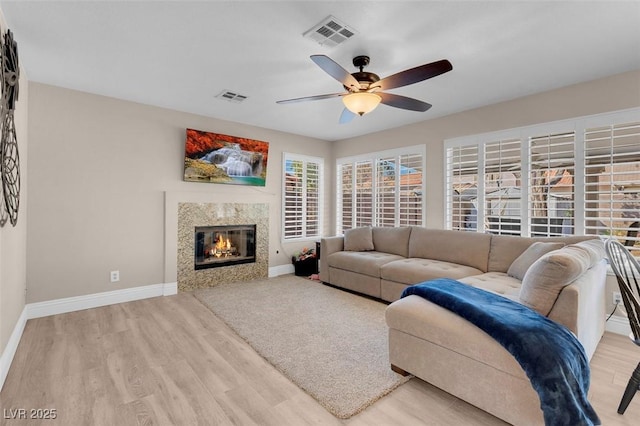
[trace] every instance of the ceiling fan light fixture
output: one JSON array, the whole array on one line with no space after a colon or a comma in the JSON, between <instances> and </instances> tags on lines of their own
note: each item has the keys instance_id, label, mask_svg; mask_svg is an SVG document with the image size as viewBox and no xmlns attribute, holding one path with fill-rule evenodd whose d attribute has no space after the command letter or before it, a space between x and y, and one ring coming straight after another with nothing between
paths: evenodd
<instances>
[{"instance_id":1,"label":"ceiling fan light fixture","mask_svg":"<svg viewBox=\"0 0 640 426\"><path fill-rule=\"evenodd\" d=\"M361 116L374 110L379 104L382 98L378 95L374 93L364 92L357 92L355 93L351 93L343 97L343 102L346 108L352 112Z\"/></svg>"}]
</instances>

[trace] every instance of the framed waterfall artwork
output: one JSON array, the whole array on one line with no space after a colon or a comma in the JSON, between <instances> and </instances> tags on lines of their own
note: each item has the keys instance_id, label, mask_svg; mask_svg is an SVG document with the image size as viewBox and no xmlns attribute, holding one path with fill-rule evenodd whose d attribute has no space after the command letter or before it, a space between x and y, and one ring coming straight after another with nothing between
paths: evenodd
<instances>
[{"instance_id":1,"label":"framed waterfall artwork","mask_svg":"<svg viewBox=\"0 0 640 426\"><path fill-rule=\"evenodd\" d=\"M268 151L268 142L209 132L191 129L186 129L184 172L184 181L259 186L265 186L267 169Z\"/></svg>"}]
</instances>

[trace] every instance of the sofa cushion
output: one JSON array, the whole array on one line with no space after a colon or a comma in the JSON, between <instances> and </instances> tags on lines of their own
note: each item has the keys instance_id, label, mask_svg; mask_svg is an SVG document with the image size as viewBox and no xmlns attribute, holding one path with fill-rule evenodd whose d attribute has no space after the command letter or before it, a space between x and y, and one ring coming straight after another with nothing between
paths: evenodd
<instances>
[{"instance_id":1,"label":"sofa cushion","mask_svg":"<svg viewBox=\"0 0 640 426\"><path fill-rule=\"evenodd\" d=\"M471 275L482 274L480 270L472 267L449 262L430 259L414 258L408 258L387 263L381 266L380 271L381 279L410 285L419 283L436 278L446 278L457 279Z\"/></svg>"},{"instance_id":2,"label":"sofa cushion","mask_svg":"<svg viewBox=\"0 0 640 426\"><path fill-rule=\"evenodd\" d=\"M512 263L534 242L538 241L543 242L561 242L565 244L571 244L594 238L590 236L543 237L532 238L515 236L499 235L492 235L491 240L491 245L488 263L488 271L507 272Z\"/></svg>"},{"instance_id":3,"label":"sofa cushion","mask_svg":"<svg viewBox=\"0 0 640 426\"><path fill-rule=\"evenodd\" d=\"M373 227L372 231L373 243L376 251L399 255L404 257L408 257L409 243L409 239L411 232L411 227Z\"/></svg>"},{"instance_id":4,"label":"sofa cushion","mask_svg":"<svg viewBox=\"0 0 640 426\"><path fill-rule=\"evenodd\" d=\"M344 250L349 251L367 251L374 250L374 247L371 227L359 227L361 228L356 228L345 231L344 236Z\"/></svg>"},{"instance_id":5,"label":"sofa cushion","mask_svg":"<svg viewBox=\"0 0 640 426\"><path fill-rule=\"evenodd\" d=\"M413 227L411 233L409 244L409 257L438 260L472 267L486 273L491 239L491 235L473 232L446 230L430 229L419 227Z\"/></svg>"},{"instance_id":6,"label":"sofa cushion","mask_svg":"<svg viewBox=\"0 0 640 426\"><path fill-rule=\"evenodd\" d=\"M372 251L359 252L351 251L343 251L330 254L326 259L329 267L337 268L375 277L380 277L380 267L385 264L397 260L402 259L402 257L397 255Z\"/></svg>"},{"instance_id":7,"label":"sofa cushion","mask_svg":"<svg viewBox=\"0 0 640 426\"><path fill-rule=\"evenodd\" d=\"M534 242L519 256L515 259L508 269L507 274L512 277L522 280L526 272L533 263L543 255L554 250L564 247L564 243L556 242Z\"/></svg>"},{"instance_id":8,"label":"sofa cushion","mask_svg":"<svg viewBox=\"0 0 640 426\"><path fill-rule=\"evenodd\" d=\"M520 302L546 316L551 310L561 290L585 272L591 265L591 255L588 249L575 245L570 245L558 250L547 253L535 262L527 271L522 282Z\"/></svg>"},{"instance_id":9,"label":"sofa cushion","mask_svg":"<svg viewBox=\"0 0 640 426\"><path fill-rule=\"evenodd\" d=\"M520 302L519 298L521 287L521 281L502 272L489 272L483 274L471 276L459 279L460 282L498 294L515 301Z\"/></svg>"}]
</instances>

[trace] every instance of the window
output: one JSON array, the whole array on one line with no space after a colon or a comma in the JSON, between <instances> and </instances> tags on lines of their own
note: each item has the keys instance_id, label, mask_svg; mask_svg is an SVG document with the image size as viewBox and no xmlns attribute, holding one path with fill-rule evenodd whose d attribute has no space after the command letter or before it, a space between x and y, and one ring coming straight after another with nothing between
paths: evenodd
<instances>
[{"instance_id":1,"label":"window","mask_svg":"<svg viewBox=\"0 0 640 426\"><path fill-rule=\"evenodd\" d=\"M338 201L338 217L342 217L342 229L350 229L354 228L354 176L353 172L354 168L354 164L344 164L338 167L340 170L338 174L339 184L339 190L337 191Z\"/></svg>"},{"instance_id":2,"label":"window","mask_svg":"<svg viewBox=\"0 0 640 426\"><path fill-rule=\"evenodd\" d=\"M354 227L369 226L373 224L373 216L372 211L374 202L373 201L373 163L369 161L359 162L355 164L355 190L352 195L354 199Z\"/></svg>"},{"instance_id":3,"label":"window","mask_svg":"<svg viewBox=\"0 0 640 426\"><path fill-rule=\"evenodd\" d=\"M535 237L546 236L574 235L573 215L574 210L575 136L574 132L568 132L530 137L528 158L529 164L529 177L527 210L530 215L530 235Z\"/></svg>"},{"instance_id":4,"label":"window","mask_svg":"<svg viewBox=\"0 0 640 426\"><path fill-rule=\"evenodd\" d=\"M379 226L384 227L418 225L423 225L423 196L424 186L423 175L425 156L425 147L413 147L404 149L373 153L365 156L337 159L337 180L338 184L337 199L337 233L342 233L346 230L363 226Z\"/></svg>"},{"instance_id":5,"label":"window","mask_svg":"<svg viewBox=\"0 0 640 426\"><path fill-rule=\"evenodd\" d=\"M322 233L322 193L323 159L320 158L284 153L283 186L283 239L288 240L320 237Z\"/></svg>"},{"instance_id":6,"label":"window","mask_svg":"<svg viewBox=\"0 0 640 426\"><path fill-rule=\"evenodd\" d=\"M399 168L393 181L398 188L397 192L399 195L397 214L397 225L403 226L422 225L423 221L422 210L423 212L423 166L424 156L421 154L413 154L399 155L398 160ZM390 226L392 225L381 224L381 226Z\"/></svg>"},{"instance_id":7,"label":"window","mask_svg":"<svg viewBox=\"0 0 640 426\"><path fill-rule=\"evenodd\" d=\"M615 236L635 254L640 257L640 237L638 233L640 224L640 108L598 115L445 141L445 219L447 228L509 235L539 236L586 235Z\"/></svg>"},{"instance_id":8,"label":"window","mask_svg":"<svg viewBox=\"0 0 640 426\"><path fill-rule=\"evenodd\" d=\"M521 141L517 139L506 139L486 143L484 151L484 192L483 208L485 224L485 228L494 233L510 235L520 235L522 224L520 201L521 197Z\"/></svg>"},{"instance_id":9,"label":"window","mask_svg":"<svg viewBox=\"0 0 640 426\"><path fill-rule=\"evenodd\" d=\"M638 235L640 220L640 121L607 126L587 128L585 132L584 152L585 166L585 233L596 235L611 235L616 237L636 255L640 257L640 239Z\"/></svg>"},{"instance_id":10,"label":"window","mask_svg":"<svg viewBox=\"0 0 640 426\"><path fill-rule=\"evenodd\" d=\"M446 207L445 217L451 229L476 231L478 218L476 199L478 188L478 145L471 146L453 147L446 151L446 187L445 191Z\"/></svg>"},{"instance_id":11,"label":"window","mask_svg":"<svg viewBox=\"0 0 640 426\"><path fill-rule=\"evenodd\" d=\"M376 194L376 214L378 225L383 226L391 227L395 226L396 197L395 170L395 159L391 157L387 157L377 161L376 174L376 182L378 182Z\"/></svg>"}]
</instances>

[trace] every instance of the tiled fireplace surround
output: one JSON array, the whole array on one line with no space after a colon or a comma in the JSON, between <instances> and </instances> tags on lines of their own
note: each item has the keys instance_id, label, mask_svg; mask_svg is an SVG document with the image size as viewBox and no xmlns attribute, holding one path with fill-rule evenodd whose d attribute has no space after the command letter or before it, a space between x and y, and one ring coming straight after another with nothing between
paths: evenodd
<instances>
[{"instance_id":1,"label":"tiled fireplace surround","mask_svg":"<svg viewBox=\"0 0 640 426\"><path fill-rule=\"evenodd\" d=\"M269 205L265 203L225 203L181 201L186 197L177 197L167 194L165 200L166 213L165 222L167 240L165 244L165 276L169 277L175 274L179 292L214 286L223 282L235 282L268 277ZM240 225L256 224L256 262L209 269L194 270L194 230L197 226ZM174 241L169 237L173 234L178 238ZM176 256L173 260L172 253Z\"/></svg>"}]
</instances>

